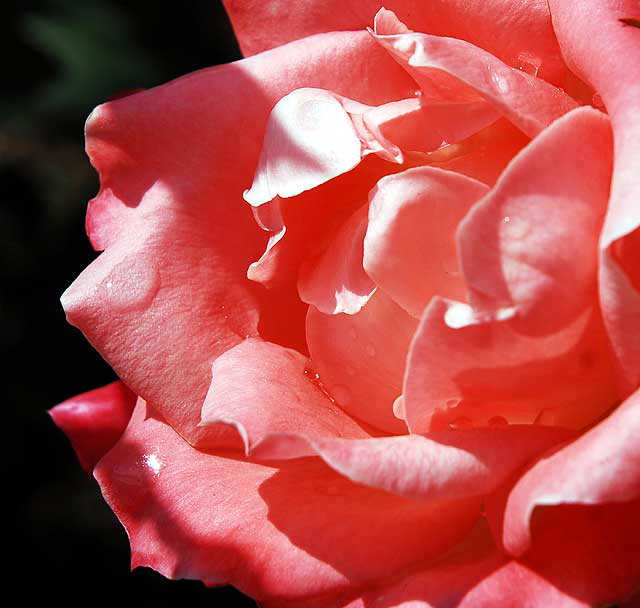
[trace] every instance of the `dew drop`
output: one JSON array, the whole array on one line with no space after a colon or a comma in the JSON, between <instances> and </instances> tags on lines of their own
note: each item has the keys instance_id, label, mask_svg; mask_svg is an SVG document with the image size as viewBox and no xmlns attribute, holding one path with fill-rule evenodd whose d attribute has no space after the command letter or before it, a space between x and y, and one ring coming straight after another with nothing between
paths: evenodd
<instances>
[{"instance_id":1,"label":"dew drop","mask_svg":"<svg viewBox=\"0 0 640 608\"><path fill-rule=\"evenodd\" d=\"M508 425L508 422L504 417L500 416L493 416L488 420L489 425L494 426L504 426Z\"/></svg>"},{"instance_id":2,"label":"dew drop","mask_svg":"<svg viewBox=\"0 0 640 608\"><path fill-rule=\"evenodd\" d=\"M592 99L592 105L598 109L603 110L605 109L605 105L600 94L596 92L596 93L593 94Z\"/></svg>"},{"instance_id":3,"label":"dew drop","mask_svg":"<svg viewBox=\"0 0 640 608\"><path fill-rule=\"evenodd\" d=\"M414 95L417 99L418 98L422 97L423 93L422 90L416 90L414 91Z\"/></svg>"},{"instance_id":4,"label":"dew drop","mask_svg":"<svg viewBox=\"0 0 640 608\"><path fill-rule=\"evenodd\" d=\"M447 408L452 409L458 407L461 402L461 399L456 397L457 398L450 398L445 401L445 404Z\"/></svg>"},{"instance_id":5,"label":"dew drop","mask_svg":"<svg viewBox=\"0 0 640 608\"><path fill-rule=\"evenodd\" d=\"M453 429L466 429L472 427L472 422L469 418L465 417L459 417L449 423L449 427Z\"/></svg>"},{"instance_id":6,"label":"dew drop","mask_svg":"<svg viewBox=\"0 0 640 608\"><path fill-rule=\"evenodd\" d=\"M518 69L522 71L535 77L537 77L540 68L542 64L542 61L539 57L532 53L524 51L526 52L521 52L518 56L518 60L519 64Z\"/></svg>"},{"instance_id":7,"label":"dew drop","mask_svg":"<svg viewBox=\"0 0 640 608\"><path fill-rule=\"evenodd\" d=\"M160 278L157 269L147 264L145 260L139 259L135 256L131 256L114 266L108 274L98 286L96 294L104 303L113 309L120 311L128 311L148 307L156 296L160 288Z\"/></svg>"},{"instance_id":8,"label":"dew drop","mask_svg":"<svg viewBox=\"0 0 640 608\"><path fill-rule=\"evenodd\" d=\"M166 465L161 461L156 453L151 453L149 454L144 454L143 459L145 466L152 471L155 476L159 476L161 469Z\"/></svg>"},{"instance_id":9,"label":"dew drop","mask_svg":"<svg viewBox=\"0 0 640 608\"><path fill-rule=\"evenodd\" d=\"M346 386L338 384L331 388L330 392L335 402L336 402L340 405L346 406L350 403L352 398L350 390Z\"/></svg>"},{"instance_id":10,"label":"dew drop","mask_svg":"<svg viewBox=\"0 0 640 608\"><path fill-rule=\"evenodd\" d=\"M510 216L506 216L503 218L503 222L508 223L509 223L511 219Z\"/></svg>"},{"instance_id":11,"label":"dew drop","mask_svg":"<svg viewBox=\"0 0 640 608\"><path fill-rule=\"evenodd\" d=\"M395 399L392 407L393 413L395 417L401 420L406 420L406 413L403 395L400 395Z\"/></svg>"}]
</instances>

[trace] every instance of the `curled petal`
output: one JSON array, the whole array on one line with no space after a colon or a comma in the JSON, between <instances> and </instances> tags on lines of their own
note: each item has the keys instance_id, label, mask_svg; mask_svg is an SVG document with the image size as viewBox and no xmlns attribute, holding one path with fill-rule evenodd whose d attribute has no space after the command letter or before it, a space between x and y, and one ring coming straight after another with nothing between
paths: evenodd
<instances>
[{"instance_id":1,"label":"curled petal","mask_svg":"<svg viewBox=\"0 0 640 608\"><path fill-rule=\"evenodd\" d=\"M391 30L387 24L394 19L383 8L376 17L376 24L384 22L383 33L371 32L374 37L417 80L426 96L445 99L471 99L476 94L485 99L526 134L533 137L561 115L576 107L575 101L561 90L526 72L511 67L494 56L466 41L407 31L401 24Z\"/></svg>"},{"instance_id":2,"label":"curled petal","mask_svg":"<svg viewBox=\"0 0 640 608\"><path fill-rule=\"evenodd\" d=\"M112 448L124 431L128 423L136 401L136 396L119 380L103 387L75 396L52 408L49 413L58 427L63 430L69 438L81 464L86 471L91 472L98 461Z\"/></svg>"}]
</instances>

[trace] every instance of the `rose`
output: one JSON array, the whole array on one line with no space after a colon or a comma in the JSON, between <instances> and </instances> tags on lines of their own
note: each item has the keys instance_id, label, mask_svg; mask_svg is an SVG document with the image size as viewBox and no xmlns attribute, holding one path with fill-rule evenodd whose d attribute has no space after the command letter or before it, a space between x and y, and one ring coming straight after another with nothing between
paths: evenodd
<instances>
[{"instance_id":1,"label":"rose","mask_svg":"<svg viewBox=\"0 0 640 608\"><path fill-rule=\"evenodd\" d=\"M134 565L151 566L166 576L232 584L269 606L584 606L624 600L640 585L640 501L638 296L637 174L640 33L633 24L633 2L563 0L542 2L394 2L392 6L416 34L386 10L377 13L374 32L321 32L364 27L376 10L365 1L350 10L309 1L294 11L282 3L228 3L245 55L310 34L319 34L98 107L87 123L87 150L101 177L101 190L89 207L86 230L100 255L62 297L67 314L115 369L122 381L72 399L52 411L130 535ZM240 196L244 195L270 238L267 248Z\"/></svg>"}]
</instances>

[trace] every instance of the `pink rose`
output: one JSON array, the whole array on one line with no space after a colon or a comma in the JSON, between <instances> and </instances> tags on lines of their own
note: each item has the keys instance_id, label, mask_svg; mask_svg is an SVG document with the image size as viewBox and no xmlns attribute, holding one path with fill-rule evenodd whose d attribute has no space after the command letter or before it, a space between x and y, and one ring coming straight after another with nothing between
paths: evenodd
<instances>
[{"instance_id":1,"label":"pink rose","mask_svg":"<svg viewBox=\"0 0 640 608\"><path fill-rule=\"evenodd\" d=\"M209 585L232 584L267 607L575 607L626 601L640 585L640 118L640 29L633 24L640 7L630 0L472 0L389 1L390 12L370 2L228 0L227 7L247 59L192 74L169 84L99 106L87 122L87 151L101 178L101 191L89 205L86 229L95 248L104 251L62 296L68 317L111 364L121 381L65 402L51 411L130 535L133 566L150 566L170 578L197 578Z\"/></svg>"}]
</instances>

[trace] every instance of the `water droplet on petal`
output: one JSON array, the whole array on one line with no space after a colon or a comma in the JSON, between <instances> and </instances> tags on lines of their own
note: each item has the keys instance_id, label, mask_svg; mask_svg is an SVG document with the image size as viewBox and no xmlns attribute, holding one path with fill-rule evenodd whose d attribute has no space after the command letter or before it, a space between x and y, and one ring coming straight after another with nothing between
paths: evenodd
<instances>
[{"instance_id":1,"label":"water droplet on petal","mask_svg":"<svg viewBox=\"0 0 640 608\"><path fill-rule=\"evenodd\" d=\"M472 422L469 418L465 417L459 417L449 423L449 427L453 429L466 429L472 427Z\"/></svg>"},{"instance_id":2,"label":"water droplet on petal","mask_svg":"<svg viewBox=\"0 0 640 608\"><path fill-rule=\"evenodd\" d=\"M342 385L336 385L331 388L330 392L334 400L340 405L345 406L350 403L352 398L350 390L346 386Z\"/></svg>"},{"instance_id":3,"label":"water droplet on petal","mask_svg":"<svg viewBox=\"0 0 640 608\"><path fill-rule=\"evenodd\" d=\"M418 98L422 97L423 93L422 90L417 90L415 91L414 92L414 96Z\"/></svg>"},{"instance_id":4,"label":"water droplet on petal","mask_svg":"<svg viewBox=\"0 0 640 608\"><path fill-rule=\"evenodd\" d=\"M506 216L503 218L503 222L507 223L510 222L511 219L510 216Z\"/></svg>"},{"instance_id":5,"label":"water droplet on petal","mask_svg":"<svg viewBox=\"0 0 640 608\"><path fill-rule=\"evenodd\" d=\"M508 425L508 422L504 417L500 416L493 416L488 420L489 425L494 426L504 426Z\"/></svg>"},{"instance_id":6,"label":"water droplet on petal","mask_svg":"<svg viewBox=\"0 0 640 608\"><path fill-rule=\"evenodd\" d=\"M598 109L603 110L605 110L605 105L600 94L596 92L596 93L593 94L592 99L592 105Z\"/></svg>"},{"instance_id":7,"label":"water droplet on petal","mask_svg":"<svg viewBox=\"0 0 640 608\"><path fill-rule=\"evenodd\" d=\"M458 407L461 402L461 399L457 397L453 398L450 398L445 401L445 404L447 408L452 409Z\"/></svg>"},{"instance_id":8,"label":"water droplet on petal","mask_svg":"<svg viewBox=\"0 0 640 608\"><path fill-rule=\"evenodd\" d=\"M526 51L519 53L518 58L518 69L533 76L537 77L542 61L539 57L532 53Z\"/></svg>"},{"instance_id":9,"label":"water droplet on petal","mask_svg":"<svg viewBox=\"0 0 640 608\"><path fill-rule=\"evenodd\" d=\"M400 395L395 399L392 407L394 416L401 420L406 420L406 413L403 395Z\"/></svg>"},{"instance_id":10,"label":"water droplet on petal","mask_svg":"<svg viewBox=\"0 0 640 608\"><path fill-rule=\"evenodd\" d=\"M154 475L157 476L159 475L161 470L165 465L165 463L161 461L156 453L143 454L143 460L146 467L151 470Z\"/></svg>"},{"instance_id":11,"label":"water droplet on petal","mask_svg":"<svg viewBox=\"0 0 640 608\"><path fill-rule=\"evenodd\" d=\"M128 311L148 307L156 296L160 288L160 279L157 268L149 265L146 261L135 256L131 256L114 266L97 288L97 295L107 306L120 311Z\"/></svg>"}]
</instances>

